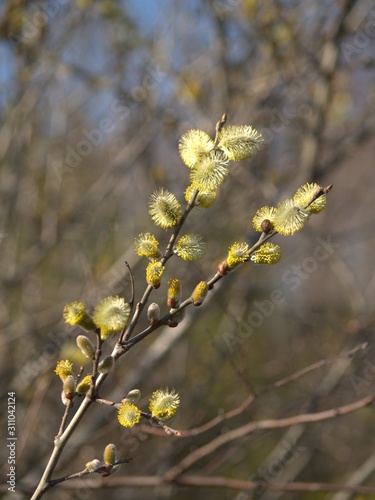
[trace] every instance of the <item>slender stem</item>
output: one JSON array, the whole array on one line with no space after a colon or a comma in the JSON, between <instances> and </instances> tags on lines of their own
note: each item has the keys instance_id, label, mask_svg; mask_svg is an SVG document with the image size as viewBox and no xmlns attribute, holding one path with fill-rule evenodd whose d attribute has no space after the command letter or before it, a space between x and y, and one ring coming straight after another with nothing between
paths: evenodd
<instances>
[{"instance_id":1,"label":"slender stem","mask_svg":"<svg viewBox=\"0 0 375 500\"><path fill-rule=\"evenodd\" d=\"M131 297L129 301L129 304L131 308L132 309L134 305L135 289L134 277L130 266L128 262L126 261L125 260L125 264L128 269L130 278L131 286Z\"/></svg>"},{"instance_id":2,"label":"slender stem","mask_svg":"<svg viewBox=\"0 0 375 500\"><path fill-rule=\"evenodd\" d=\"M111 406L115 406L116 404L115 402L108 400L100 398L95 398L95 402L101 404Z\"/></svg>"},{"instance_id":3,"label":"slender stem","mask_svg":"<svg viewBox=\"0 0 375 500\"><path fill-rule=\"evenodd\" d=\"M207 476L192 474L184 474L169 482L159 475L157 476L114 476L106 486L109 489L133 487L152 488L169 485L185 487L196 488L204 488L229 489L243 491L242 498L250 498L251 492L265 493L265 489L270 492L308 492L312 493L321 492L347 492L373 496L375 493L375 486L359 486L347 484L311 482L274 482L254 481L216 476ZM76 489L80 484L77 480L71 483L66 485L66 489ZM94 490L98 490L103 487L101 482L96 482L89 485ZM194 494L194 490L192 490L192 497Z\"/></svg>"},{"instance_id":4,"label":"slender stem","mask_svg":"<svg viewBox=\"0 0 375 500\"><path fill-rule=\"evenodd\" d=\"M217 123L215 128L216 132L214 143L215 147L217 146L219 141L220 133L225 124L227 120L227 116L225 112Z\"/></svg>"},{"instance_id":5,"label":"slender stem","mask_svg":"<svg viewBox=\"0 0 375 500\"><path fill-rule=\"evenodd\" d=\"M195 191L182 216L179 222L175 228L168 243L167 247L163 256L160 262L164 266L169 259L173 254L173 247L180 231L188 216L195 205L195 201L198 194L198 190ZM134 329L138 322L140 316L148 300L148 298L153 290L152 286L148 285L145 291L141 300L137 305L136 310L126 330L125 334L120 336L119 344L127 343Z\"/></svg>"},{"instance_id":6,"label":"slender stem","mask_svg":"<svg viewBox=\"0 0 375 500\"><path fill-rule=\"evenodd\" d=\"M130 309L130 314L132 313L134 305L135 293L135 288L134 277L131 269L129 264L126 260L125 263L126 267L127 266L129 272L131 284L131 297L129 301ZM126 324L122 331L118 340L118 344L121 345L124 339L127 329L127 328Z\"/></svg>"},{"instance_id":7,"label":"slender stem","mask_svg":"<svg viewBox=\"0 0 375 500\"><path fill-rule=\"evenodd\" d=\"M42 497L45 492L51 487L50 479L64 448L70 437L93 401L90 397L94 395L94 389L97 391L106 378L107 374L101 374L95 382L94 377L96 375L101 345L100 335L98 334L97 352L95 357L93 369L96 374L93 374L92 385L88 396L82 402L80 407L67 428L55 442L53 451L39 483L31 500L36 500ZM198 194L198 189L193 195L171 237L164 255L160 262L164 265L173 254L172 250L174 244L181 229L189 214L194 207L196 198ZM136 306L136 310L124 336L125 341L129 339L147 302L148 298L154 288L149 285L146 289L141 300ZM118 341L115 347L112 354L116 360L129 349L124 350Z\"/></svg>"},{"instance_id":8,"label":"slender stem","mask_svg":"<svg viewBox=\"0 0 375 500\"><path fill-rule=\"evenodd\" d=\"M59 459L66 444L86 412L93 402L88 396L86 396L70 423L60 437L55 439L55 445L41 479L31 499L32 500L37 500L41 498L47 490L51 488L50 479L57 465ZM97 389L102 385L108 374L101 374L96 381L95 389Z\"/></svg>"},{"instance_id":9,"label":"slender stem","mask_svg":"<svg viewBox=\"0 0 375 500\"><path fill-rule=\"evenodd\" d=\"M134 329L138 322L140 316L148 300L148 298L153 290L152 286L148 285L142 297L140 302L137 303L135 312L127 328L124 336L123 337L123 342L127 343L127 341L130 337Z\"/></svg>"},{"instance_id":10,"label":"slender stem","mask_svg":"<svg viewBox=\"0 0 375 500\"><path fill-rule=\"evenodd\" d=\"M184 212L178 224L177 224L169 241L165 252L161 260L163 267L165 264L173 254L173 247L179 233L188 216L192 210L195 206L195 202L198 194L198 189L196 189L193 194L193 195Z\"/></svg>"},{"instance_id":11,"label":"slender stem","mask_svg":"<svg viewBox=\"0 0 375 500\"><path fill-rule=\"evenodd\" d=\"M368 342L363 342L350 350L331 359L322 359L296 372L266 386L256 394L250 394L243 403L236 408L225 413L217 416L211 420L200 426L183 432L183 437L196 436L213 428L224 421L231 419L243 413L255 400L274 389L280 388L289 383L296 380L304 375L324 366L337 362L339 360L350 358L359 351L364 350L368 347Z\"/></svg>"},{"instance_id":12,"label":"slender stem","mask_svg":"<svg viewBox=\"0 0 375 500\"><path fill-rule=\"evenodd\" d=\"M312 415L302 415L274 421L253 422L237 429L215 439L207 445L202 447L188 455L179 464L168 471L167 476L171 481L202 456L212 452L216 448L231 440L260 428L266 428L281 427L298 423L321 420L347 413L370 403L374 400L375 396L369 396L363 400L347 406ZM69 407L67 407L58 434L55 439L55 445L41 479L31 499L36 500L42 497L46 491L52 487L57 482L51 481L51 476L56 467L63 450L69 439L86 412L93 402L93 398L108 375L101 373L95 382L102 343L99 333L97 331L97 349L93 365L93 372L91 388L67 428L62 433L67 417ZM133 346L162 325L167 324L169 319L175 314L192 303L191 298L186 299L179 307L168 313L160 320L157 326L151 325L142 332L129 341L131 335L153 289L149 284L146 289L141 300L136 306L136 310L130 323L125 332L123 332L113 351L112 355L116 360ZM173 248L179 233L189 214L194 207L198 191L196 189L171 237L161 261L163 267L173 254ZM249 251L249 256L266 241L278 233L272 230L269 234L262 233L257 243L253 245ZM217 272L207 283L212 290L213 285L225 276ZM217 124L215 141L218 141L219 133L225 122L227 116L223 115L221 121ZM310 203L323 194L330 191L333 186L329 186L316 193ZM132 296L131 300L132 306L134 301L134 284L132 280ZM125 346L121 343L124 337Z\"/></svg>"},{"instance_id":13,"label":"slender stem","mask_svg":"<svg viewBox=\"0 0 375 500\"><path fill-rule=\"evenodd\" d=\"M158 328L169 323L167 322L177 313L192 303L191 297L181 303L179 307L171 311L161 318L156 326L151 325L143 331L131 339L129 339L130 335L128 335L125 339L126 350L128 350L134 345L149 335ZM257 241L249 250L249 261L252 254L262 245L276 235L279 234L277 231L273 230L268 233L262 233ZM172 254L173 245L180 229L180 228L172 235L166 251L162 260L163 265ZM306 206L307 207L320 196L327 193L332 189L332 185L325 188L322 188L316 192ZM220 280L226 276L217 272L207 283L210 292L212 289L214 284L220 281ZM185 220L188 214L189 205L184 215L186 215Z\"/></svg>"},{"instance_id":14,"label":"slender stem","mask_svg":"<svg viewBox=\"0 0 375 500\"><path fill-rule=\"evenodd\" d=\"M68 404L66 406L65 410L61 423L59 431L58 430L57 438L61 438L60 437L62 434L68 417L69 411L72 406L72 400L68 400Z\"/></svg>"},{"instance_id":15,"label":"slender stem","mask_svg":"<svg viewBox=\"0 0 375 500\"><path fill-rule=\"evenodd\" d=\"M125 346L126 352L137 343L139 342L156 330L162 326L167 325L169 320L173 318L173 316L194 302L192 300L190 297L181 303L179 307L170 311L161 318L158 321L157 325L151 325L141 332L126 342Z\"/></svg>"},{"instance_id":16,"label":"slender stem","mask_svg":"<svg viewBox=\"0 0 375 500\"><path fill-rule=\"evenodd\" d=\"M315 413L307 414L300 414L289 417L271 420L263 420L250 422L244 425L219 436L213 439L207 444L193 451L182 459L179 464L171 468L165 475L166 481L172 481L199 460L204 457L212 453L222 446L258 430L267 429L283 428L304 423L318 422L354 412L359 409L367 406L374 402L375 398L375 394L372 394L362 399L350 404Z\"/></svg>"},{"instance_id":17,"label":"slender stem","mask_svg":"<svg viewBox=\"0 0 375 500\"><path fill-rule=\"evenodd\" d=\"M125 346L126 352L134 345L142 340L156 330L162 326L167 325L169 320L176 314L193 303L192 299L189 297L184 301L176 308L170 311L159 320L157 325L149 325L146 329L130 339L126 339ZM253 245L249 251L249 256L266 241L271 238L278 233L274 231L268 234L262 233L258 241ZM217 272L207 283L210 292L212 289L214 284L226 276Z\"/></svg>"}]
</instances>

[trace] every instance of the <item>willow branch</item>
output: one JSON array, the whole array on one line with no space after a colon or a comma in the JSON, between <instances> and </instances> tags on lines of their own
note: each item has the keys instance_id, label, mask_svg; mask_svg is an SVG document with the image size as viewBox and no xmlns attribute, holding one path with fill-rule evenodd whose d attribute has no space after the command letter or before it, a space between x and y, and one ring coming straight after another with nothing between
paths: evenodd
<instances>
[{"instance_id":1,"label":"willow branch","mask_svg":"<svg viewBox=\"0 0 375 500\"><path fill-rule=\"evenodd\" d=\"M198 194L198 190L196 190L192 198L188 204L179 222L174 229L164 254L160 262L164 266L169 259L173 254L173 247L180 231L188 216L195 205L195 201ZM154 287L148 285L146 289L140 302L136 306L136 310L132 318L132 319L123 335L122 334L120 338L118 344L127 343L137 324L140 316L148 300L148 298L152 291Z\"/></svg>"},{"instance_id":2,"label":"willow branch","mask_svg":"<svg viewBox=\"0 0 375 500\"><path fill-rule=\"evenodd\" d=\"M224 421L229 420L243 413L246 409L250 407L252 403L262 395L296 380L304 375L329 364L331 364L341 359L346 359L351 357L359 351L366 349L369 343L365 342L356 346L350 350L332 359L322 359L294 373L272 383L260 390L257 395L253 394L250 394L243 403L236 408L226 413L219 415L203 425L187 431L183 431L182 436L187 437L198 435L211 429L218 425Z\"/></svg>"},{"instance_id":3,"label":"willow branch","mask_svg":"<svg viewBox=\"0 0 375 500\"><path fill-rule=\"evenodd\" d=\"M350 404L311 414L296 415L280 419L266 420L251 422L217 437L208 443L194 451L181 460L179 464L168 470L165 476L168 481L173 480L200 459L212 453L224 445L259 430L268 429L283 428L304 423L308 423L317 422L330 419L351 413L367 406L375 400L375 393L362 399Z\"/></svg>"},{"instance_id":4,"label":"willow branch","mask_svg":"<svg viewBox=\"0 0 375 500\"><path fill-rule=\"evenodd\" d=\"M173 480L172 484L176 486L208 488L226 488L235 490L250 491L264 491L265 486L264 482L247 481L216 476L205 477L191 474L178 477ZM312 492L336 492L341 491L369 495L375 495L375 487L367 486L355 486L344 484L309 482L294 482L288 483L274 482L270 482L266 485L267 491ZM162 476L124 476L122 477L112 477L106 484L106 489L113 489L121 487L154 487L168 484ZM83 484L79 481L73 480L60 486L67 490L74 489ZM100 489L104 486L101 482L93 482L90 486L91 489Z\"/></svg>"}]
</instances>

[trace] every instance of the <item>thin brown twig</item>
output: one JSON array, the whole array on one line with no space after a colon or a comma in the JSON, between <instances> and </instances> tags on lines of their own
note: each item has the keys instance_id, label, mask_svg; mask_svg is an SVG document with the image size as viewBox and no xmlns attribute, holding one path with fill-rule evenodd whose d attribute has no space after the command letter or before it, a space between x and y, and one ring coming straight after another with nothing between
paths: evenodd
<instances>
[{"instance_id":1,"label":"thin brown twig","mask_svg":"<svg viewBox=\"0 0 375 500\"><path fill-rule=\"evenodd\" d=\"M172 484L176 486L182 486L208 488L226 488L235 490L252 491L264 491L264 482L260 482L231 479L219 476L213 476L207 477L190 474L177 477L173 480ZM354 486L345 484L329 483L307 482L293 482L289 483L273 482L269 482L267 486L268 491L312 492L325 491L337 492L342 491L368 495L375 495L375 486ZM112 477L105 484L106 489L122 488L127 487L153 487L168 484L162 476L123 476L121 477ZM63 483L61 487L68 490L76 488L81 485L81 482L72 480L68 483ZM93 489L100 489L104 486L102 482L93 482L89 487Z\"/></svg>"},{"instance_id":2,"label":"thin brown twig","mask_svg":"<svg viewBox=\"0 0 375 500\"><path fill-rule=\"evenodd\" d=\"M136 313L133 318L131 324L135 324L127 329L127 333L124 338L125 350L127 351L154 331L162 326L166 325L173 316L194 302L189 297L176 308L169 312L159 320L157 325L151 325L137 335L130 339L130 335L136 324L135 319ZM268 233L262 232L257 242L250 248L248 253L249 255L248 260L250 260L251 255L264 243L279 233L275 230L272 230ZM172 254L173 245L179 231L179 228L172 236L167 249L161 262L162 262L163 266ZM207 281L208 289L210 292L216 283L225 277L227 275L217 271L214 276ZM333 185L329 185L316 191L306 206L307 207L320 196L327 193L332 189ZM137 306L141 311L145 304L143 297L141 301ZM185 213L187 214L188 206ZM138 317L136 319L138 322Z\"/></svg>"},{"instance_id":3,"label":"thin brown twig","mask_svg":"<svg viewBox=\"0 0 375 500\"><path fill-rule=\"evenodd\" d=\"M331 419L337 416L348 414L367 406L375 400L375 393L362 399L350 404L315 413L296 415L289 417L279 419L255 421L244 425L219 436L208 443L195 450L181 460L179 464L169 469L166 474L166 479L169 481L173 480L200 459L212 453L222 446L258 430L268 429L283 428L303 423L311 423Z\"/></svg>"},{"instance_id":4,"label":"thin brown twig","mask_svg":"<svg viewBox=\"0 0 375 500\"><path fill-rule=\"evenodd\" d=\"M363 342L348 351L333 358L320 360L296 372L268 385L262 389L256 394L250 394L243 403L236 408L225 413L217 416L198 427L188 430L182 432L182 437L190 437L198 435L208 431L225 421L229 420L241 414L257 399L264 394L281 387L291 382L296 380L304 375L329 364L332 364L339 360L352 357L359 351L365 350L368 346L368 342ZM162 436L163 432L157 429L146 426L142 426L142 431L149 434L158 434Z\"/></svg>"},{"instance_id":5,"label":"thin brown twig","mask_svg":"<svg viewBox=\"0 0 375 500\"><path fill-rule=\"evenodd\" d=\"M333 358L329 359L324 359L314 363L292 374L269 385L260 391L258 395L268 392L273 389L281 387L316 369L326 365L331 364L341 359L351 358L355 354L359 351L364 351L368 346L368 342L364 342L359 344L350 350Z\"/></svg>"},{"instance_id":6,"label":"thin brown twig","mask_svg":"<svg viewBox=\"0 0 375 500\"><path fill-rule=\"evenodd\" d=\"M128 262L126 261L125 260L125 264L129 272L130 279L131 285L131 297L129 301L128 301L130 308L130 314L132 313L134 305L135 293L135 286L134 277L130 266ZM126 325L125 325L122 331L118 340L118 344L122 344L126 330Z\"/></svg>"},{"instance_id":7,"label":"thin brown twig","mask_svg":"<svg viewBox=\"0 0 375 500\"><path fill-rule=\"evenodd\" d=\"M50 481L51 488L57 484L77 478L80 478L88 474L97 473L101 474L105 477L109 476L108 471L112 470L114 466L122 464L128 463L133 459L129 458L128 458L118 460L113 464L109 466L104 465L100 465L96 470L91 470L85 469L79 472L71 474L67 476L60 477Z\"/></svg>"},{"instance_id":8,"label":"thin brown twig","mask_svg":"<svg viewBox=\"0 0 375 500\"><path fill-rule=\"evenodd\" d=\"M63 433L68 416L70 410L73 404L72 400L68 400L68 402L65 408L65 411L61 421L60 427L57 435L54 440L58 440Z\"/></svg>"},{"instance_id":9,"label":"thin brown twig","mask_svg":"<svg viewBox=\"0 0 375 500\"><path fill-rule=\"evenodd\" d=\"M164 266L168 260L173 256L173 246L182 227L191 211L194 207L196 198L198 194L198 190L196 190L192 198L188 204L179 222L174 229L160 263ZM152 286L148 285L142 297L141 301L137 304L135 313L126 330L121 336L118 342L119 346L128 342L133 331L138 322L139 317L147 302L149 296L153 290ZM134 343L129 343L130 347ZM152 328L156 330L156 327ZM138 340L141 340L143 337Z\"/></svg>"},{"instance_id":10,"label":"thin brown twig","mask_svg":"<svg viewBox=\"0 0 375 500\"><path fill-rule=\"evenodd\" d=\"M216 132L215 138L214 141L216 147L219 141L220 133L224 126L227 120L227 116L225 112L217 123L215 128Z\"/></svg>"}]
</instances>

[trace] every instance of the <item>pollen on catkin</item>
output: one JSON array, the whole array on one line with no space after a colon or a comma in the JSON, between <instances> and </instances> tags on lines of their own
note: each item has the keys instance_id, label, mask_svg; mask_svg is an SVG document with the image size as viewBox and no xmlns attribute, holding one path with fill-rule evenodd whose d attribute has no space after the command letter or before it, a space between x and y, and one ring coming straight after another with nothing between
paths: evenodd
<instances>
[{"instance_id":1,"label":"pollen on catkin","mask_svg":"<svg viewBox=\"0 0 375 500\"><path fill-rule=\"evenodd\" d=\"M150 262L147 267L146 270L146 280L148 284L154 288L158 288L160 286L161 278L165 268L164 267L160 262Z\"/></svg>"},{"instance_id":2,"label":"pollen on catkin","mask_svg":"<svg viewBox=\"0 0 375 500\"><path fill-rule=\"evenodd\" d=\"M179 279L177 278L171 278L168 282L167 302L167 306L171 308L175 308L179 306L181 299L181 283Z\"/></svg>"},{"instance_id":3,"label":"pollen on catkin","mask_svg":"<svg viewBox=\"0 0 375 500\"><path fill-rule=\"evenodd\" d=\"M189 168L193 168L201 161L203 157L211 152L214 148L214 143L210 136L201 130L194 129L186 132L181 138L179 144L179 152L181 157L183 161Z\"/></svg>"},{"instance_id":4,"label":"pollen on catkin","mask_svg":"<svg viewBox=\"0 0 375 500\"><path fill-rule=\"evenodd\" d=\"M248 260L249 260L249 247L247 243L242 243L234 242L229 249L227 259L227 263L230 268L234 267L239 264Z\"/></svg>"},{"instance_id":5,"label":"pollen on catkin","mask_svg":"<svg viewBox=\"0 0 375 500\"><path fill-rule=\"evenodd\" d=\"M157 239L152 234L148 233L141 233L134 241L134 248L136 253L140 256L144 256L151 259L159 258L160 254L158 249L159 243Z\"/></svg>"},{"instance_id":6,"label":"pollen on catkin","mask_svg":"<svg viewBox=\"0 0 375 500\"><path fill-rule=\"evenodd\" d=\"M91 374L87 374L78 384L76 388L76 392L78 395L82 395L86 393L90 388L92 376Z\"/></svg>"},{"instance_id":7,"label":"pollen on catkin","mask_svg":"<svg viewBox=\"0 0 375 500\"><path fill-rule=\"evenodd\" d=\"M114 297L107 297L101 300L95 307L93 318L96 325L100 328L101 333L101 337L104 341L112 332L118 331L126 327L129 318L131 309L129 304L121 297L116 296Z\"/></svg>"},{"instance_id":8,"label":"pollen on catkin","mask_svg":"<svg viewBox=\"0 0 375 500\"><path fill-rule=\"evenodd\" d=\"M259 232L263 232L262 223L265 220L269 220L272 226L276 214L276 210L274 207L264 206L257 210L252 220L252 224L254 229Z\"/></svg>"},{"instance_id":9,"label":"pollen on catkin","mask_svg":"<svg viewBox=\"0 0 375 500\"><path fill-rule=\"evenodd\" d=\"M214 150L210 154L203 158L201 162L193 169L190 175L191 184L200 190L216 190L223 182L229 174L228 159L224 153L218 150Z\"/></svg>"},{"instance_id":10,"label":"pollen on catkin","mask_svg":"<svg viewBox=\"0 0 375 500\"><path fill-rule=\"evenodd\" d=\"M73 302L66 304L63 311L63 315L65 322L71 325L77 325L88 331L95 331L96 327L92 319L85 309L85 306L82 302L74 301Z\"/></svg>"},{"instance_id":11,"label":"pollen on catkin","mask_svg":"<svg viewBox=\"0 0 375 500\"><path fill-rule=\"evenodd\" d=\"M72 369L73 365L69 360L62 360L58 362L56 367L54 371L60 378L63 382L64 381L66 377L73 374L73 373Z\"/></svg>"},{"instance_id":12,"label":"pollen on catkin","mask_svg":"<svg viewBox=\"0 0 375 500\"><path fill-rule=\"evenodd\" d=\"M216 191L208 189L199 189L195 201L195 205L200 208L208 208L213 205L216 199ZM185 199L189 204L191 201L194 193L197 188L192 185L189 185L185 192Z\"/></svg>"},{"instance_id":13,"label":"pollen on catkin","mask_svg":"<svg viewBox=\"0 0 375 500\"><path fill-rule=\"evenodd\" d=\"M173 390L170 391L167 389L163 390L158 390L153 393L150 399L149 404L149 408L153 416L159 419L168 419L172 418L175 414L180 403L179 395Z\"/></svg>"},{"instance_id":14,"label":"pollen on catkin","mask_svg":"<svg viewBox=\"0 0 375 500\"><path fill-rule=\"evenodd\" d=\"M266 242L257 250L251 256L250 260L257 264L266 264L270 265L275 264L281 259L281 249L279 245L268 242Z\"/></svg>"},{"instance_id":15,"label":"pollen on catkin","mask_svg":"<svg viewBox=\"0 0 375 500\"><path fill-rule=\"evenodd\" d=\"M206 282L201 280L195 288L191 296L192 301L194 306L200 306L203 302L208 292L208 286Z\"/></svg>"},{"instance_id":16,"label":"pollen on catkin","mask_svg":"<svg viewBox=\"0 0 375 500\"><path fill-rule=\"evenodd\" d=\"M279 203L276 208L276 213L273 222L274 227L276 231L283 235L291 235L300 230L304 227L308 220L310 214L308 210L304 208L298 206L293 199L288 199Z\"/></svg>"},{"instance_id":17,"label":"pollen on catkin","mask_svg":"<svg viewBox=\"0 0 375 500\"><path fill-rule=\"evenodd\" d=\"M293 197L294 203L298 206L306 209L311 213L315 214L319 213L324 210L327 202L327 197L325 193L321 195L312 202L311 201L316 195L316 194L322 190L321 186L315 183L306 183L299 188Z\"/></svg>"},{"instance_id":18,"label":"pollen on catkin","mask_svg":"<svg viewBox=\"0 0 375 500\"><path fill-rule=\"evenodd\" d=\"M173 250L175 254L181 258L186 261L195 261L201 259L206 254L207 244L205 238L201 234L195 233L190 233L181 237L176 244Z\"/></svg>"},{"instance_id":19,"label":"pollen on catkin","mask_svg":"<svg viewBox=\"0 0 375 500\"><path fill-rule=\"evenodd\" d=\"M162 188L150 195L149 206L149 213L154 224L164 229L177 225L180 220L182 213L180 205L175 195Z\"/></svg>"},{"instance_id":20,"label":"pollen on catkin","mask_svg":"<svg viewBox=\"0 0 375 500\"><path fill-rule=\"evenodd\" d=\"M125 427L132 427L140 422L141 416L141 412L138 407L131 403L125 402L118 410L118 415L117 413L118 420L121 425Z\"/></svg>"},{"instance_id":21,"label":"pollen on catkin","mask_svg":"<svg viewBox=\"0 0 375 500\"><path fill-rule=\"evenodd\" d=\"M227 126L222 129L219 136L219 142L218 147L225 153L229 160L234 161L240 161L256 155L263 146L264 142L262 135L255 129L250 126Z\"/></svg>"}]
</instances>

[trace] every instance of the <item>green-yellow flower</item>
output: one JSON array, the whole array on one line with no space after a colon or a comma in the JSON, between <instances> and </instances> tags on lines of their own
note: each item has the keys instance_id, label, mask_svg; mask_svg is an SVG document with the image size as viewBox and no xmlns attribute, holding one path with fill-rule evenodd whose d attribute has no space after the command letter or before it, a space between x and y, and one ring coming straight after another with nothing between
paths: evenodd
<instances>
[{"instance_id":1,"label":"green-yellow flower","mask_svg":"<svg viewBox=\"0 0 375 500\"><path fill-rule=\"evenodd\" d=\"M180 403L179 395L173 390L170 391L167 389L163 390L158 390L153 393L150 399L149 404L149 408L153 416L159 419L168 419L172 418L175 414Z\"/></svg>"},{"instance_id":2,"label":"green-yellow flower","mask_svg":"<svg viewBox=\"0 0 375 500\"><path fill-rule=\"evenodd\" d=\"M167 306L171 308L175 308L179 306L181 299L181 283L179 279L177 278L173 278L168 281L167 303Z\"/></svg>"},{"instance_id":3,"label":"green-yellow flower","mask_svg":"<svg viewBox=\"0 0 375 500\"><path fill-rule=\"evenodd\" d=\"M146 280L149 285L155 288L157 288L160 286L161 278L165 268L164 267L160 262L150 262L147 267L146 270Z\"/></svg>"},{"instance_id":4,"label":"green-yellow flower","mask_svg":"<svg viewBox=\"0 0 375 500\"><path fill-rule=\"evenodd\" d=\"M262 223L265 220L269 220L272 226L276 213L276 209L273 207L265 206L258 209L258 210L255 214L252 221L253 227L256 231L263 232Z\"/></svg>"},{"instance_id":5,"label":"green-yellow flower","mask_svg":"<svg viewBox=\"0 0 375 500\"><path fill-rule=\"evenodd\" d=\"M92 377L91 374L88 374L79 382L76 388L76 392L78 395L82 395L86 393L90 388L91 382Z\"/></svg>"},{"instance_id":6,"label":"green-yellow flower","mask_svg":"<svg viewBox=\"0 0 375 500\"><path fill-rule=\"evenodd\" d=\"M206 282L201 280L195 288L191 296L192 301L194 306L200 306L203 302L208 292L208 286Z\"/></svg>"},{"instance_id":7,"label":"green-yellow flower","mask_svg":"<svg viewBox=\"0 0 375 500\"><path fill-rule=\"evenodd\" d=\"M143 256L154 259L160 257L160 254L158 248L159 243L155 237L149 233L141 233L134 241L134 247L136 252L139 256Z\"/></svg>"},{"instance_id":8,"label":"green-yellow flower","mask_svg":"<svg viewBox=\"0 0 375 500\"><path fill-rule=\"evenodd\" d=\"M176 244L173 250L175 254L181 258L186 261L195 261L200 259L206 254L207 244L205 239L202 235L195 233L190 233L181 237Z\"/></svg>"},{"instance_id":9,"label":"green-yellow flower","mask_svg":"<svg viewBox=\"0 0 375 500\"><path fill-rule=\"evenodd\" d=\"M281 249L279 245L268 242L265 242L259 249L255 251L251 257L252 261L257 264L276 264L281 258L282 252L281 254Z\"/></svg>"},{"instance_id":10,"label":"green-yellow flower","mask_svg":"<svg viewBox=\"0 0 375 500\"><path fill-rule=\"evenodd\" d=\"M63 381L67 378L66 377L73 374L72 370L73 364L68 360L62 360L57 363L56 369L54 371Z\"/></svg>"},{"instance_id":11,"label":"green-yellow flower","mask_svg":"<svg viewBox=\"0 0 375 500\"><path fill-rule=\"evenodd\" d=\"M293 200L297 206L308 209L307 210L311 213L317 214L324 210L327 202L327 198L326 194L321 195L311 203L311 200L316 196L317 192L322 190L321 186L315 183L306 183L300 187L294 195Z\"/></svg>"},{"instance_id":12,"label":"green-yellow flower","mask_svg":"<svg viewBox=\"0 0 375 500\"><path fill-rule=\"evenodd\" d=\"M195 206L202 208L208 208L213 205L216 199L216 190L202 189L198 191L198 194L195 201ZM193 194L197 188L192 185L189 185L185 192L185 198L188 203L191 201Z\"/></svg>"},{"instance_id":13,"label":"green-yellow flower","mask_svg":"<svg viewBox=\"0 0 375 500\"><path fill-rule=\"evenodd\" d=\"M129 403L124 403L118 410L118 420L121 425L125 427L132 427L138 423L139 423L141 416L141 412L138 407L133 404Z\"/></svg>"},{"instance_id":14,"label":"green-yellow flower","mask_svg":"<svg viewBox=\"0 0 375 500\"><path fill-rule=\"evenodd\" d=\"M276 208L276 213L274 218L272 222L276 231L283 235L291 235L300 230L304 227L307 222L309 218L310 213L308 209L302 208L297 205L293 199L288 199L279 203Z\"/></svg>"},{"instance_id":15,"label":"green-yellow flower","mask_svg":"<svg viewBox=\"0 0 375 500\"><path fill-rule=\"evenodd\" d=\"M101 300L95 307L93 318L95 323L100 329L102 339L104 340L113 332L121 330L126 326L130 315L130 306L122 297L116 296L114 297L107 297Z\"/></svg>"},{"instance_id":16,"label":"green-yellow flower","mask_svg":"<svg viewBox=\"0 0 375 500\"><path fill-rule=\"evenodd\" d=\"M95 331L96 327L91 317L87 313L85 309L85 305L81 302L73 301L73 302L66 304L63 311L63 315L65 322L71 325L78 325L86 330L91 331Z\"/></svg>"},{"instance_id":17,"label":"green-yellow flower","mask_svg":"<svg viewBox=\"0 0 375 500\"><path fill-rule=\"evenodd\" d=\"M231 268L245 261L249 260L249 247L247 243L240 243L236 242L231 245L228 253L227 262L230 268Z\"/></svg>"},{"instance_id":18,"label":"green-yellow flower","mask_svg":"<svg viewBox=\"0 0 375 500\"><path fill-rule=\"evenodd\" d=\"M149 203L149 213L153 221L157 226L165 229L177 225L180 220L182 213L180 205L175 195L162 188L151 195Z\"/></svg>"},{"instance_id":19,"label":"green-yellow flower","mask_svg":"<svg viewBox=\"0 0 375 500\"><path fill-rule=\"evenodd\" d=\"M193 129L185 133L181 138L179 144L179 152L182 159L185 164L190 168L195 167L202 159L205 156L209 153L214 149L214 143L210 137L204 132L200 130Z\"/></svg>"},{"instance_id":20,"label":"green-yellow flower","mask_svg":"<svg viewBox=\"0 0 375 500\"><path fill-rule=\"evenodd\" d=\"M261 134L256 130L250 126L230 126L223 127L220 133L218 146L226 155L231 161L240 161L253 156L263 147L264 141Z\"/></svg>"},{"instance_id":21,"label":"green-yellow flower","mask_svg":"<svg viewBox=\"0 0 375 500\"><path fill-rule=\"evenodd\" d=\"M191 184L200 190L216 190L226 178L229 172L228 163L228 159L223 152L214 149L210 154L203 158L201 162L193 169L190 176Z\"/></svg>"}]
</instances>

